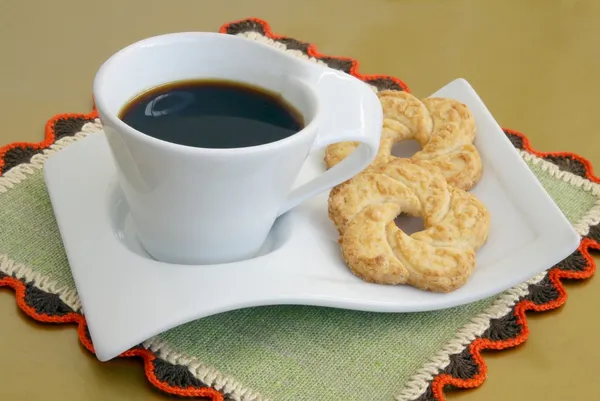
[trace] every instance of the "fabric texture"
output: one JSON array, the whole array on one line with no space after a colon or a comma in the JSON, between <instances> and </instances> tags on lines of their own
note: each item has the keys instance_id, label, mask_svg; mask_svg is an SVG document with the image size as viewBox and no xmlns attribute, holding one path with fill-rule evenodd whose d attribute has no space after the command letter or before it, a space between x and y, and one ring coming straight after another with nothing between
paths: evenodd
<instances>
[{"instance_id":1,"label":"fabric texture","mask_svg":"<svg viewBox=\"0 0 600 401\"><path fill-rule=\"evenodd\" d=\"M600 216L600 186L587 161L577 156L566 153L543 154L533 151L522 134L507 130L507 134L542 184L582 237L582 246L564 262L527 282L496 296L471 304L440 311L408 314L372 313L303 306L258 307L229 312L188 323L149 339L123 356L142 356L149 380L163 391L184 396L202 396L217 400L442 400L444 385L467 387L480 384L485 377L485 366L479 354L481 349L513 346L527 339L524 311L550 309L564 303L564 291L559 278L587 278L594 272L594 265L588 250L598 248ZM43 178L43 163L51 154L88 135L101 129L96 113L85 115L60 115L49 122L44 143L33 145L14 144L0 150L0 285L15 288L22 308L31 316L41 321L78 323L82 342L93 352L76 291ZM360 75L355 60L320 55L312 45L293 39L274 35L264 21L249 19L225 25L221 31L261 41L293 54L354 74L376 89L409 90L402 81L393 77Z\"/></svg>"}]
</instances>

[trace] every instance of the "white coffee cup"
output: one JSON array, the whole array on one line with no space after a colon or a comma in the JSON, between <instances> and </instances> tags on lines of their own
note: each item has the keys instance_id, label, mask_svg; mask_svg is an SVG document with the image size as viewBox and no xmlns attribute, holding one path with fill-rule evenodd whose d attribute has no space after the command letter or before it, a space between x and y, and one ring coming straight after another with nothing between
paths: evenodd
<instances>
[{"instance_id":1,"label":"white coffee cup","mask_svg":"<svg viewBox=\"0 0 600 401\"><path fill-rule=\"evenodd\" d=\"M255 256L260 249L277 217L304 201L337 185L357 174L369 165L378 151L382 121L382 111L377 96L366 84L349 75L288 54L268 45L240 37L215 33L192 32L161 35L137 42L117 52L102 65L95 78L93 92L100 118L117 167L117 175L141 243L151 256L161 262L184 264L213 264L237 261ZM254 85L279 93L301 113L306 127L290 137L274 142L252 147L229 149L214 149L190 147L156 139L132 128L119 119L120 110L137 95L160 84L202 78L225 79ZM342 141L358 141L362 144L347 158L315 179L297 188L291 188L309 152Z\"/></svg>"}]
</instances>

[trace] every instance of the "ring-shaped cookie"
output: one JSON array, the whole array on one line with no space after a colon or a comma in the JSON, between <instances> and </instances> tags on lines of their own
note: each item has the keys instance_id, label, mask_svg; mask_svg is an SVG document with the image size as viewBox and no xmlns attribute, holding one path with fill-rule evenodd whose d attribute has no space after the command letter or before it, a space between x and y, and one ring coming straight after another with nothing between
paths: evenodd
<instances>
[{"instance_id":1,"label":"ring-shaped cookie","mask_svg":"<svg viewBox=\"0 0 600 401\"><path fill-rule=\"evenodd\" d=\"M469 190L480 180L482 172L482 164L477 150L473 144L476 134L475 120L467 106L455 100L443 98L429 98L420 100L409 93L402 91L383 90L378 93L384 116L379 153L367 170L374 171L397 158L391 154L394 144L403 140L414 139L421 145L422 149L414 154L411 158L429 161L441 169L447 181L452 185L464 190ZM330 168L345 158L358 146L358 142L342 142L328 146L325 157L325 164Z\"/></svg>"},{"instance_id":2,"label":"ring-shaped cookie","mask_svg":"<svg viewBox=\"0 0 600 401\"><path fill-rule=\"evenodd\" d=\"M394 159L377 172L364 172L333 189L329 198L329 215L340 233L340 244L344 260L353 273L366 281L384 284L406 284L422 289L437 292L447 292L457 289L467 281L475 266L475 253L487 240L490 224L489 212L479 200L469 193L448 184L440 169L427 161L418 160ZM398 228L394 220L402 213L423 217L425 230L408 235Z\"/></svg>"}]
</instances>

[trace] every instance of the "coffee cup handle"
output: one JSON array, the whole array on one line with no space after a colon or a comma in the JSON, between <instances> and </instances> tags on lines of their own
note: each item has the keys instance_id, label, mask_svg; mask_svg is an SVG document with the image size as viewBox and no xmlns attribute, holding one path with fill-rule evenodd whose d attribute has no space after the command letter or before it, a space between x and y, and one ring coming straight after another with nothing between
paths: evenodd
<instances>
[{"instance_id":1,"label":"coffee cup handle","mask_svg":"<svg viewBox=\"0 0 600 401\"><path fill-rule=\"evenodd\" d=\"M317 94L321 109L318 128L318 133L310 152L322 149L333 143L352 141L360 142L359 146L346 158L310 181L294 189L290 194L279 214L284 214L306 200L332 188L353 177L362 171L374 160L379 148L383 118L380 100L368 85L356 78L344 73L329 69L323 68L312 85Z\"/></svg>"}]
</instances>

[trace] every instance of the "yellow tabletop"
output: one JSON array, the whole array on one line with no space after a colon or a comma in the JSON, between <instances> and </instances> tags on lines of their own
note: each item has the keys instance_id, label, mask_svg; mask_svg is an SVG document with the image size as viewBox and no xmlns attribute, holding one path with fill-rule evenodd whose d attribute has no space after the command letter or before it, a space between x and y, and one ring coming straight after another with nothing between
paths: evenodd
<instances>
[{"instance_id":1,"label":"yellow tabletop","mask_svg":"<svg viewBox=\"0 0 600 401\"><path fill-rule=\"evenodd\" d=\"M273 1L265 0L93 1L69 0L35 1L1 0L0 9L0 143L41 140L45 121L56 113L89 111L91 104L91 84L98 66L116 50L134 41L160 33L195 30L214 31L224 22L254 16L268 20L276 32L315 43L323 53L360 59L362 73L395 75L405 80L417 96L426 96L456 77L464 77L472 83L502 126L520 130L528 135L536 149L544 151L571 151L590 159L600 170L600 134L596 132L599 115L597 97L600 87L600 3L596 0L365 0ZM529 316L531 336L528 342L516 350L486 354L490 377L479 390L450 393L449 399L498 401L511 400L593 400L600 394L597 366L600 360L598 307L600 303L600 289L597 279L568 285L569 299L566 306L555 312ZM147 384L139 361L123 360L101 363L79 346L74 327L49 327L36 324L18 310L11 291L0 290L0 398L13 401L48 400L157 400L167 398Z\"/></svg>"}]
</instances>

